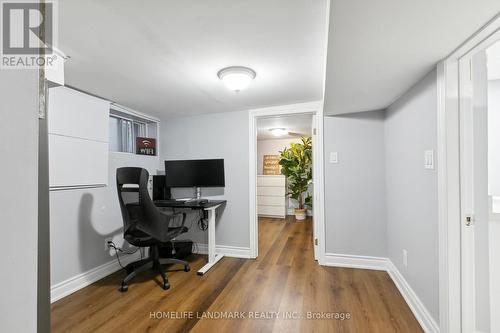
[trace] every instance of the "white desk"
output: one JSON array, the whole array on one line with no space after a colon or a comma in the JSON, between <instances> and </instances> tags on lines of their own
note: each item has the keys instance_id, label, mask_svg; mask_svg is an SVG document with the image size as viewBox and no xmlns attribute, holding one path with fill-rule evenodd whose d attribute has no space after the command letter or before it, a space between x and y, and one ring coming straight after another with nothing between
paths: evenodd
<instances>
[{"instance_id":1,"label":"white desk","mask_svg":"<svg viewBox=\"0 0 500 333\"><path fill-rule=\"evenodd\" d=\"M223 256L222 254L216 252L215 232L216 216L216 210L227 202L224 200L209 200L207 203L200 204L195 201L163 201L155 201L155 205L159 207L176 208L180 208L201 209L208 212L208 263L198 270L197 275L203 275L215 265Z\"/></svg>"},{"instance_id":2,"label":"white desk","mask_svg":"<svg viewBox=\"0 0 500 333\"><path fill-rule=\"evenodd\" d=\"M199 275L203 275L211 268L221 259L223 258L223 254L217 253L216 252L215 233L216 215L216 209L220 207L222 203L215 206L204 208L204 210L208 212L208 263L198 270L197 273Z\"/></svg>"}]
</instances>

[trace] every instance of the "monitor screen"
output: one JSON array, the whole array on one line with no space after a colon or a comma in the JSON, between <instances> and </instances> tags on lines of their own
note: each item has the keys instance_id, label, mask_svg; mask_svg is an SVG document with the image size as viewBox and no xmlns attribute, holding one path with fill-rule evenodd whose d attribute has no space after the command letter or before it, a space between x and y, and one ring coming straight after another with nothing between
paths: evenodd
<instances>
[{"instance_id":1,"label":"monitor screen","mask_svg":"<svg viewBox=\"0 0 500 333\"><path fill-rule=\"evenodd\" d=\"M205 160L177 160L165 161L166 187L225 187L224 166L224 159L207 159Z\"/></svg>"}]
</instances>

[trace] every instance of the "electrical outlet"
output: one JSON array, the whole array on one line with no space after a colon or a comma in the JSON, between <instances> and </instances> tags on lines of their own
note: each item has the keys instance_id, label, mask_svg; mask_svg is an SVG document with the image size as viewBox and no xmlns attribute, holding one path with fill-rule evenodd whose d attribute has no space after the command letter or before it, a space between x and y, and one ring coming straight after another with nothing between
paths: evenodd
<instances>
[{"instance_id":1,"label":"electrical outlet","mask_svg":"<svg viewBox=\"0 0 500 333\"><path fill-rule=\"evenodd\" d=\"M403 264L406 268L408 265L408 253L406 249L404 249L402 250L403 254Z\"/></svg>"},{"instance_id":2,"label":"electrical outlet","mask_svg":"<svg viewBox=\"0 0 500 333\"><path fill-rule=\"evenodd\" d=\"M110 248L108 243L113 241L113 238L111 237L107 237L106 239L105 237L104 244L104 250L106 251L110 249L108 248Z\"/></svg>"}]
</instances>

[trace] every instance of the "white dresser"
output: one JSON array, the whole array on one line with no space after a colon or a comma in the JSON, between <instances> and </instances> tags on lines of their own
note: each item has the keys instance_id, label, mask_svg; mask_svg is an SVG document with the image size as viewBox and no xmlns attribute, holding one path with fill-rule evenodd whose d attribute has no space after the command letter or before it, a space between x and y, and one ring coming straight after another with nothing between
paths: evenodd
<instances>
[{"instance_id":1,"label":"white dresser","mask_svg":"<svg viewBox=\"0 0 500 333\"><path fill-rule=\"evenodd\" d=\"M257 211L259 216L264 216L284 218L286 217L286 178L282 175L257 175L257 203L258 207Z\"/></svg>"}]
</instances>

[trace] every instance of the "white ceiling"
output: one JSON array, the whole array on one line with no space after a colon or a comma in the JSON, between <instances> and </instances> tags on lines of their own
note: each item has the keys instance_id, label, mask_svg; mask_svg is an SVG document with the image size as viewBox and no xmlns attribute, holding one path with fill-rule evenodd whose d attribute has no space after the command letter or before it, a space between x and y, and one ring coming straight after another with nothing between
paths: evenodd
<instances>
[{"instance_id":1,"label":"white ceiling","mask_svg":"<svg viewBox=\"0 0 500 333\"><path fill-rule=\"evenodd\" d=\"M106 98L132 108L159 116L177 116L241 110L257 107L318 100L322 99L322 92L326 42L326 0L235 0L185 1L65 0L59 2L59 48L72 57L66 64L66 84ZM257 77L247 90L237 93L227 90L216 76L217 70L230 65L241 65L253 68L257 73Z\"/></svg>"},{"instance_id":2,"label":"white ceiling","mask_svg":"<svg viewBox=\"0 0 500 333\"><path fill-rule=\"evenodd\" d=\"M257 123L257 139L260 140L276 139L297 138L303 135L307 136L311 136L312 132L312 115L294 115L292 116L282 116L274 117L258 118ZM274 136L269 130L273 128L285 128L290 134L278 137Z\"/></svg>"},{"instance_id":3,"label":"white ceiling","mask_svg":"<svg viewBox=\"0 0 500 333\"><path fill-rule=\"evenodd\" d=\"M427 73L441 59L445 57L500 11L500 0L416 0L412 1L392 0L331 0L330 27L328 42L325 105L325 114L336 114L376 110L386 108Z\"/></svg>"},{"instance_id":4,"label":"white ceiling","mask_svg":"<svg viewBox=\"0 0 500 333\"><path fill-rule=\"evenodd\" d=\"M491 80L500 80L500 41L498 41L487 49L487 57L488 75L488 79Z\"/></svg>"}]
</instances>

